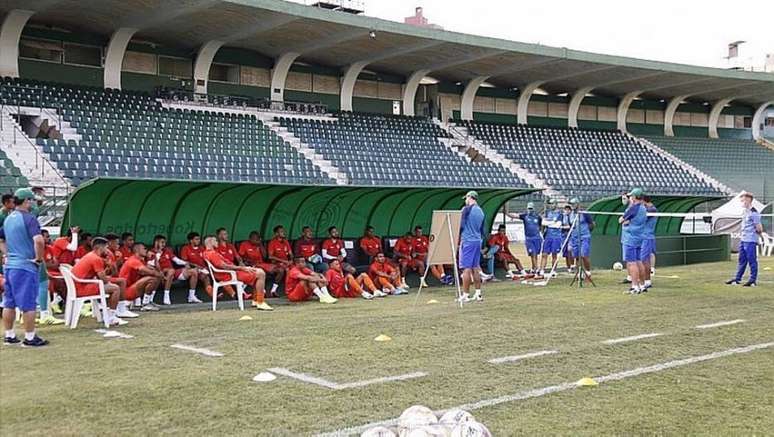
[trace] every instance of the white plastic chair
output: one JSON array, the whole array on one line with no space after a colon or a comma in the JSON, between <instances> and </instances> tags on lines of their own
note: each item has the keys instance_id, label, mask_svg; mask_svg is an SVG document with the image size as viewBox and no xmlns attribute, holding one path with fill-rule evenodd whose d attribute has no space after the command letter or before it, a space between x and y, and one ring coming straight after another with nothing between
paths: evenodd
<instances>
[{"instance_id":1,"label":"white plastic chair","mask_svg":"<svg viewBox=\"0 0 774 437\"><path fill-rule=\"evenodd\" d=\"M76 328L80 317L80 312L84 302L89 301L92 303L92 316L96 318L98 322L104 322L105 328L109 328L109 322L107 300L104 283L98 279L81 279L74 276L71 271L72 267L65 265L60 265L59 269L66 284L67 290L67 294L65 306L65 325L72 329ZM85 284L98 284L99 294L77 297L75 282Z\"/></svg>"},{"instance_id":2,"label":"white plastic chair","mask_svg":"<svg viewBox=\"0 0 774 437\"><path fill-rule=\"evenodd\" d=\"M761 252L761 256L772 256L772 252L774 251L774 237L771 236L764 232L760 236L761 243L759 247Z\"/></svg>"},{"instance_id":3,"label":"white plastic chair","mask_svg":"<svg viewBox=\"0 0 774 437\"><path fill-rule=\"evenodd\" d=\"M207 264L212 280L212 311L216 311L217 297L219 289L228 285L235 286L240 310L244 311L244 301L243 296L244 288L244 284L237 280L237 272L232 270L224 270L215 268L208 260ZM216 278L216 273L225 273L230 275L231 280L219 282Z\"/></svg>"}]
</instances>

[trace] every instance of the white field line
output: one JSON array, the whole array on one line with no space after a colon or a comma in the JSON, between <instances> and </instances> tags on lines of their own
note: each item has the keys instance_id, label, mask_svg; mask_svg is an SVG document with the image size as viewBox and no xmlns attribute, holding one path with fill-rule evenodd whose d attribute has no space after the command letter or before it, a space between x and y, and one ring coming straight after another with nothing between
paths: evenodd
<instances>
[{"instance_id":1,"label":"white field line","mask_svg":"<svg viewBox=\"0 0 774 437\"><path fill-rule=\"evenodd\" d=\"M644 334L633 336L614 339L605 340L600 343L609 345L621 343L634 341L647 338L657 337L663 335L660 333L647 333L649 334Z\"/></svg>"},{"instance_id":2,"label":"white field line","mask_svg":"<svg viewBox=\"0 0 774 437\"><path fill-rule=\"evenodd\" d=\"M169 347L184 350L212 357L221 357L225 354L218 352L202 348L193 347L180 344L174 344Z\"/></svg>"},{"instance_id":3,"label":"white field line","mask_svg":"<svg viewBox=\"0 0 774 437\"><path fill-rule=\"evenodd\" d=\"M622 380L631 377L658 372L670 369L725 357L774 347L774 342L769 342L725 350L703 355L686 358L620 372L594 378L599 383ZM513 394L490 399L482 400L435 412L438 416L451 409L461 409L469 411L525 399L533 398L574 389L578 387L577 382L567 382L561 384L523 391ZM337 430L330 432L317 434L317 437L326 437L347 436L361 433L375 426L395 426L398 422L398 418Z\"/></svg>"},{"instance_id":4,"label":"white field line","mask_svg":"<svg viewBox=\"0 0 774 437\"><path fill-rule=\"evenodd\" d=\"M725 326L741 323L745 322L745 320L743 319L736 319L736 320L716 322L716 323L707 324L699 325L695 326L696 329L706 329Z\"/></svg>"},{"instance_id":5,"label":"white field line","mask_svg":"<svg viewBox=\"0 0 774 437\"><path fill-rule=\"evenodd\" d=\"M338 383L326 380L325 379L302 373L294 372L285 368L269 368L268 371L304 382L321 386L334 390L340 390L363 387L369 385L417 378L427 376L426 372L416 372L407 374L377 378L347 383Z\"/></svg>"},{"instance_id":6,"label":"white field line","mask_svg":"<svg viewBox=\"0 0 774 437\"><path fill-rule=\"evenodd\" d=\"M525 359L558 353L560 351L554 350L545 350L541 351L533 352L520 355L512 356L501 357L488 360L489 363L495 364L499 364L517 361Z\"/></svg>"}]
</instances>

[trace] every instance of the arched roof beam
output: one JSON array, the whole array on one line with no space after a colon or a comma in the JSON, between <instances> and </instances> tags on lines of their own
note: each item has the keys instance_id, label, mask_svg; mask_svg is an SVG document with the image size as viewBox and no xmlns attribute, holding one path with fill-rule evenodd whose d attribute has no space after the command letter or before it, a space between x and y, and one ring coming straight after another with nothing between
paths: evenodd
<instances>
[{"instance_id":1,"label":"arched roof beam","mask_svg":"<svg viewBox=\"0 0 774 437\"><path fill-rule=\"evenodd\" d=\"M690 95L680 95L682 96L677 96L670 99L666 107L664 114L664 136L674 137L674 131L673 127L674 117L678 108Z\"/></svg>"},{"instance_id":2,"label":"arched roof beam","mask_svg":"<svg viewBox=\"0 0 774 437\"><path fill-rule=\"evenodd\" d=\"M131 27L123 27L115 30L110 39L105 56L104 67L104 88L108 88L121 89L121 73L124 56L129 42L138 29Z\"/></svg>"},{"instance_id":3,"label":"arched roof beam","mask_svg":"<svg viewBox=\"0 0 774 437\"><path fill-rule=\"evenodd\" d=\"M577 90L573 94L570 100L568 107L568 127L578 128L578 117L579 109L581 105L583 100L593 89L593 87L589 86L588 87L584 87Z\"/></svg>"},{"instance_id":4,"label":"arched roof beam","mask_svg":"<svg viewBox=\"0 0 774 437\"><path fill-rule=\"evenodd\" d=\"M207 42L199 49L194 66L194 92L199 93L206 94L210 68L215 55L225 42L217 40L213 40Z\"/></svg>"},{"instance_id":5,"label":"arched roof beam","mask_svg":"<svg viewBox=\"0 0 774 437\"><path fill-rule=\"evenodd\" d=\"M0 76L19 77L19 67L18 63L19 55L19 44L22 31L29 19L35 12L30 10L15 9L8 12L4 20L0 29Z\"/></svg>"},{"instance_id":6,"label":"arched roof beam","mask_svg":"<svg viewBox=\"0 0 774 437\"><path fill-rule=\"evenodd\" d=\"M520 92L517 104L517 120L518 124L528 124L528 108L530 99L535 90L541 86L545 82L541 81L536 81L528 84L519 90Z\"/></svg>"},{"instance_id":7,"label":"arched roof beam","mask_svg":"<svg viewBox=\"0 0 774 437\"><path fill-rule=\"evenodd\" d=\"M631 104L642 92L641 90L637 90L628 93L623 96L620 101L617 110L617 128L622 132L627 133L627 124L626 122L627 118L628 110Z\"/></svg>"},{"instance_id":8,"label":"arched roof beam","mask_svg":"<svg viewBox=\"0 0 774 437\"><path fill-rule=\"evenodd\" d=\"M766 110L769 106L774 106L774 100L763 103L756 110L753 117L752 122L752 131L753 139L757 141L762 138L762 126L764 121L764 117Z\"/></svg>"},{"instance_id":9,"label":"arched roof beam","mask_svg":"<svg viewBox=\"0 0 774 437\"><path fill-rule=\"evenodd\" d=\"M415 116L415 100L418 87L421 81L426 75L430 73L430 70L421 69L414 72L409 76L405 85L404 84L403 101L403 111L404 115L411 116Z\"/></svg>"},{"instance_id":10,"label":"arched roof beam","mask_svg":"<svg viewBox=\"0 0 774 437\"><path fill-rule=\"evenodd\" d=\"M710 138L719 138L718 131L718 125L720 116L722 111L734 98L724 98L717 101L713 104L709 114L708 127L708 133Z\"/></svg>"},{"instance_id":11,"label":"arched roof beam","mask_svg":"<svg viewBox=\"0 0 774 437\"><path fill-rule=\"evenodd\" d=\"M297 52L285 52L277 58L271 71L271 86L270 95L272 101L284 101L284 90L288 73L293 63L301 54Z\"/></svg>"},{"instance_id":12,"label":"arched roof beam","mask_svg":"<svg viewBox=\"0 0 774 437\"><path fill-rule=\"evenodd\" d=\"M489 76L479 76L470 80L464 89L461 99L461 105L460 110L462 120L473 120L473 105L477 91L481 85L487 80Z\"/></svg>"}]
</instances>

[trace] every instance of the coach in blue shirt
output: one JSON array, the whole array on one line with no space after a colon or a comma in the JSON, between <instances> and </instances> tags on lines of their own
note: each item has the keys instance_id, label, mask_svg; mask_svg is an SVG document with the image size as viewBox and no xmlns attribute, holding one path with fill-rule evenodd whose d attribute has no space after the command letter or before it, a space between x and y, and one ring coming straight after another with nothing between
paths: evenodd
<instances>
[{"instance_id":1,"label":"coach in blue shirt","mask_svg":"<svg viewBox=\"0 0 774 437\"><path fill-rule=\"evenodd\" d=\"M738 257L738 266L735 278L725 282L729 285L737 285L741 283L745 271L748 264L750 268L750 275L748 281L742 285L752 287L757 286L758 263L757 258L757 248L759 237L763 231L760 212L752 206L753 195L748 192L743 192L740 199L744 208L741 227L741 239Z\"/></svg>"},{"instance_id":2,"label":"coach in blue shirt","mask_svg":"<svg viewBox=\"0 0 774 437\"><path fill-rule=\"evenodd\" d=\"M545 240L543 244L543 249L544 255L541 264L541 275L545 275L545 268L547 264L548 254L552 254L552 268L550 274L555 276L555 270L557 262L557 258L563 242L562 235L562 220L563 216L561 212L557 209L557 205L555 199L549 199L547 203L548 207L544 215L543 224L546 227L545 232Z\"/></svg>"},{"instance_id":3,"label":"coach in blue shirt","mask_svg":"<svg viewBox=\"0 0 774 437\"><path fill-rule=\"evenodd\" d=\"M591 231L594 229L595 223L592 218L591 214L582 211L581 203L578 198L571 198L570 203L573 209L569 217L571 223L570 240L572 255L574 256L579 269L582 264L586 277L590 279L591 275L590 255L591 247Z\"/></svg>"},{"instance_id":4,"label":"coach in blue shirt","mask_svg":"<svg viewBox=\"0 0 774 437\"><path fill-rule=\"evenodd\" d=\"M0 236L4 241L3 251L7 254L4 269L6 282L3 298L3 309L4 345L14 345L19 343L13 327L18 307L23 313L23 323L25 331L23 346L45 346L48 342L35 335L35 315L39 281L39 265L43 262L44 242L38 221L30 212L32 206L35 201L35 196L31 189L23 188L14 193L16 208L4 221Z\"/></svg>"},{"instance_id":5,"label":"coach in blue shirt","mask_svg":"<svg viewBox=\"0 0 774 437\"><path fill-rule=\"evenodd\" d=\"M534 203L530 201L527 205L527 212L519 215L519 217L523 222L525 237L525 243L527 252L531 259L531 264L532 268L531 273L537 273L539 268L538 261L538 254L542 252L542 246L543 240L541 234L542 219L534 210Z\"/></svg>"},{"instance_id":6,"label":"coach in blue shirt","mask_svg":"<svg viewBox=\"0 0 774 437\"><path fill-rule=\"evenodd\" d=\"M469 191L464 198L466 206L462 209L460 228L459 266L463 271L463 293L460 299L463 303L474 300L483 301L481 290L481 274L480 261L482 244L485 233L484 228L484 213L477 203L478 195L476 191ZM468 296L471 282L475 285L475 293L473 297Z\"/></svg>"},{"instance_id":7,"label":"coach in blue shirt","mask_svg":"<svg viewBox=\"0 0 774 437\"><path fill-rule=\"evenodd\" d=\"M644 291L643 266L640 257L640 251L645 232L645 226L647 218L647 213L642 201L643 195L643 190L636 188L622 197L622 201L628 206L622 217L619 218L619 222L622 226L621 239L623 258L627 265L627 270L632 282L629 293L634 294L638 294Z\"/></svg>"},{"instance_id":8,"label":"coach in blue shirt","mask_svg":"<svg viewBox=\"0 0 774 437\"><path fill-rule=\"evenodd\" d=\"M644 230L643 239L640 250L640 260L643 265L643 283L646 290L652 287L651 274L652 276L652 263L655 258L656 249L655 234L655 229L658 218L653 214L658 212L658 209L653 205L651 197L646 195L643 198L643 204L646 210L647 216Z\"/></svg>"}]
</instances>

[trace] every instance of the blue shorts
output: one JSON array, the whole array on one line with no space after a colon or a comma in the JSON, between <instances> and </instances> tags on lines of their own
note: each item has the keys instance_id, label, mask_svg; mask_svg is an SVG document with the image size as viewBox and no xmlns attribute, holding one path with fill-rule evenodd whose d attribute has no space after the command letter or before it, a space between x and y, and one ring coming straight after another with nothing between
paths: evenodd
<instances>
[{"instance_id":1,"label":"blue shorts","mask_svg":"<svg viewBox=\"0 0 774 437\"><path fill-rule=\"evenodd\" d=\"M640 262L640 246L622 245L623 259L626 262Z\"/></svg>"},{"instance_id":2,"label":"blue shorts","mask_svg":"<svg viewBox=\"0 0 774 437\"><path fill-rule=\"evenodd\" d=\"M35 311L37 303L39 288L39 273L18 269L6 269L5 274L5 290L3 296L3 307L8 309L19 308L23 312Z\"/></svg>"},{"instance_id":3,"label":"blue shorts","mask_svg":"<svg viewBox=\"0 0 774 437\"><path fill-rule=\"evenodd\" d=\"M528 255L538 255L541 251L542 244L543 240L539 237L527 237L525 241L526 248Z\"/></svg>"},{"instance_id":4,"label":"blue shorts","mask_svg":"<svg viewBox=\"0 0 774 437\"><path fill-rule=\"evenodd\" d=\"M459 267L462 269L469 269L480 268L481 250L481 241L463 241L460 246L459 251Z\"/></svg>"},{"instance_id":5,"label":"blue shorts","mask_svg":"<svg viewBox=\"0 0 774 437\"><path fill-rule=\"evenodd\" d=\"M651 255L655 253L655 239L644 239L640 248L640 261L649 263L651 260Z\"/></svg>"},{"instance_id":6,"label":"blue shorts","mask_svg":"<svg viewBox=\"0 0 774 437\"><path fill-rule=\"evenodd\" d=\"M567 239L567 243L564 247L562 251L562 256L566 258L572 256L571 249L571 243L567 238L567 234L563 233L562 235L562 239L563 243Z\"/></svg>"},{"instance_id":7,"label":"blue shorts","mask_svg":"<svg viewBox=\"0 0 774 437\"><path fill-rule=\"evenodd\" d=\"M586 257L590 256L591 244L591 238L573 238L572 236L570 240L572 245L572 253L574 257Z\"/></svg>"},{"instance_id":8,"label":"blue shorts","mask_svg":"<svg viewBox=\"0 0 774 437\"><path fill-rule=\"evenodd\" d=\"M563 241L560 237L549 237L545 240L543 249L544 253L556 254L560 252Z\"/></svg>"}]
</instances>

